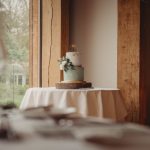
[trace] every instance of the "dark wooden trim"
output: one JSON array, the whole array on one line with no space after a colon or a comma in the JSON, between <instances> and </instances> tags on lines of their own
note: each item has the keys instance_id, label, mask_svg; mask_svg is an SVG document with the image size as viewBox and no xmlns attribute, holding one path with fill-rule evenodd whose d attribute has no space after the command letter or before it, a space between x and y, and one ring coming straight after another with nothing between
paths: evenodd
<instances>
[{"instance_id":1,"label":"dark wooden trim","mask_svg":"<svg viewBox=\"0 0 150 150\"><path fill-rule=\"evenodd\" d=\"M69 2L71 1L67 0L62 0L61 3L61 56L63 56L67 53L65 52L68 51L69 41Z\"/></svg>"},{"instance_id":2,"label":"dark wooden trim","mask_svg":"<svg viewBox=\"0 0 150 150\"><path fill-rule=\"evenodd\" d=\"M140 102L139 100L140 110L139 116L140 122L141 124L145 124L146 120L146 113L147 115L146 110L147 112L146 107L146 100L144 92L144 84L143 80L144 82L143 76L144 78L144 70L143 66L144 62L144 55L143 55L144 53L142 51L143 40L141 39L140 49L140 90L139 88L140 92L139 90L140 94ZM140 25L140 39L141 37L142 39L143 33L143 27L144 26ZM140 15L143 16L143 13L144 9L143 11L142 0L140 3L140 8L141 12ZM140 22L143 21L143 17L141 17Z\"/></svg>"},{"instance_id":3,"label":"dark wooden trim","mask_svg":"<svg viewBox=\"0 0 150 150\"><path fill-rule=\"evenodd\" d=\"M141 22L140 31L140 103L140 123L145 124L146 124L150 125L150 88L150 21L149 17L150 11L150 1L148 0L141 0L141 5L140 7L141 11L141 15L140 24Z\"/></svg>"},{"instance_id":4,"label":"dark wooden trim","mask_svg":"<svg viewBox=\"0 0 150 150\"><path fill-rule=\"evenodd\" d=\"M65 55L66 53L67 50L68 52L69 44L69 14L70 0L61 0L61 57ZM63 80L63 73L61 70L61 73L60 80Z\"/></svg>"}]
</instances>

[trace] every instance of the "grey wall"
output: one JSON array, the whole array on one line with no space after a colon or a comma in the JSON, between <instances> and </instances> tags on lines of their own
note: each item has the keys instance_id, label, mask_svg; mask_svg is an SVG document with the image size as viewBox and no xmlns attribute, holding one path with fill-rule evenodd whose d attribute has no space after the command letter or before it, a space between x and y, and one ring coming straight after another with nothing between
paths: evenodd
<instances>
[{"instance_id":1,"label":"grey wall","mask_svg":"<svg viewBox=\"0 0 150 150\"><path fill-rule=\"evenodd\" d=\"M85 69L85 79L86 81L90 81L92 82L94 86L101 87L117 87L117 0L71 0L70 21L70 44L75 44L78 46L79 50L81 53L82 63Z\"/></svg>"}]
</instances>

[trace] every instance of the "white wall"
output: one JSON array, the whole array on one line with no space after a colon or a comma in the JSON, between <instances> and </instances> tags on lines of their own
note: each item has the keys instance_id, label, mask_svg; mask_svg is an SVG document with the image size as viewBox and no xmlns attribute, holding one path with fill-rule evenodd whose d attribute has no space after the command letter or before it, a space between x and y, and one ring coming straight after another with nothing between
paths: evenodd
<instances>
[{"instance_id":1,"label":"white wall","mask_svg":"<svg viewBox=\"0 0 150 150\"><path fill-rule=\"evenodd\" d=\"M101 87L117 87L117 0L70 0L72 1L70 17L70 44L75 44L78 46L79 50L81 53L82 63L85 69L85 79L86 81L90 81L92 82L94 86Z\"/></svg>"}]
</instances>

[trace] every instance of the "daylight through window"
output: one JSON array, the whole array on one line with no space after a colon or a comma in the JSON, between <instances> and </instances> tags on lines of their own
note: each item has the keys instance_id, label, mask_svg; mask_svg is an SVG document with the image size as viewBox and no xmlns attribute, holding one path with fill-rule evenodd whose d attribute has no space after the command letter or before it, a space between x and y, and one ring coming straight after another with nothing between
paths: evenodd
<instances>
[{"instance_id":1,"label":"daylight through window","mask_svg":"<svg viewBox=\"0 0 150 150\"><path fill-rule=\"evenodd\" d=\"M0 38L3 42L6 48L8 55L8 56L7 64L4 71L1 71L0 76L0 104L13 103L15 103L18 107L28 86L29 74L28 70L29 64L29 11L29 0L0 0Z\"/></svg>"}]
</instances>

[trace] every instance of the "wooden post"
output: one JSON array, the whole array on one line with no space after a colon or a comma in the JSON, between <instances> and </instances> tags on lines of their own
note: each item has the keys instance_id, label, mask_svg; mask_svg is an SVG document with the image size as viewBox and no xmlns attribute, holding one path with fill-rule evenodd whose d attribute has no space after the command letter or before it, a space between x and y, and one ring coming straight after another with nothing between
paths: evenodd
<instances>
[{"instance_id":1,"label":"wooden post","mask_svg":"<svg viewBox=\"0 0 150 150\"><path fill-rule=\"evenodd\" d=\"M30 63L29 61L30 67L30 85L31 87L36 86L38 86L39 81L37 80L41 79L40 83L41 83L43 87L54 86L56 82L59 82L62 77L61 74L57 60L64 55L68 48L69 38L69 0L43 0L42 3L42 34L40 38L42 39L42 48L41 55L39 53L38 49L39 43L39 34L38 17L39 11L38 0L30 0ZM41 72L42 79L39 75L39 57L42 60L40 65L41 65Z\"/></svg>"},{"instance_id":2,"label":"wooden post","mask_svg":"<svg viewBox=\"0 0 150 150\"><path fill-rule=\"evenodd\" d=\"M43 26L42 43L42 86L54 86L56 82L59 82L61 78L61 74L59 68L58 62L57 61L65 52L67 50L68 40L69 23L68 22L69 18L68 15L67 10L63 10L68 8L68 4L69 2L68 0L62 1L64 0L44 0L43 3L43 18L42 22Z\"/></svg>"},{"instance_id":3,"label":"wooden post","mask_svg":"<svg viewBox=\"0 0 150 150\"><path fill-rule=\"evenodd\" d=\"M29 41L30 45L29 46L29 83L30 87L38 86L38 0L30 0L30 2L29 7L30 5L29 12Z\"/></svg>"},{"instance_id":4,"label":"wooden post","mask_svg":"<svg viewBox=\"0 0 150 150\"><path fill-rule=\"evenodd\" d=\"M140 49L140 0L118 0L118 88L120 88L126 104L127 105L128 113L129 113L128 120L138 122L139 120L139 69L140 71L139 64L139 59L140 53L139 55Z\"/></svg>"}]
</instances>

